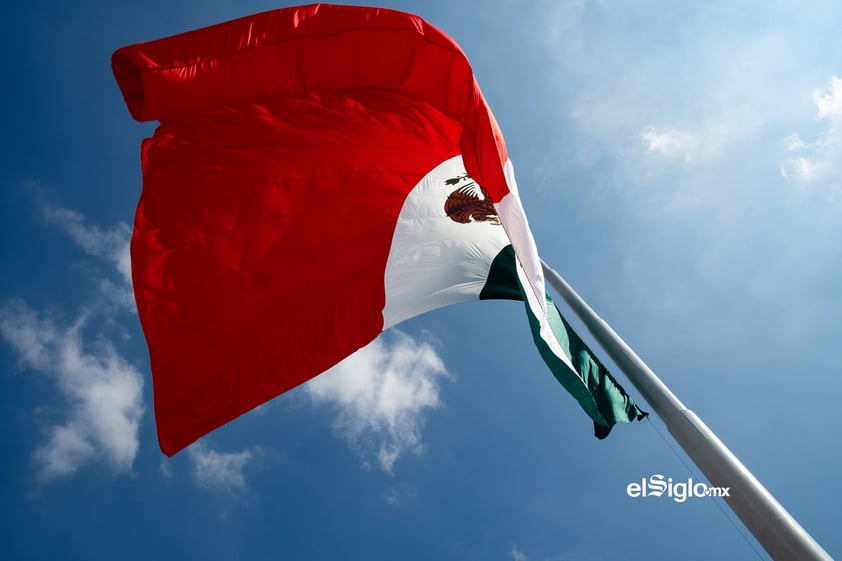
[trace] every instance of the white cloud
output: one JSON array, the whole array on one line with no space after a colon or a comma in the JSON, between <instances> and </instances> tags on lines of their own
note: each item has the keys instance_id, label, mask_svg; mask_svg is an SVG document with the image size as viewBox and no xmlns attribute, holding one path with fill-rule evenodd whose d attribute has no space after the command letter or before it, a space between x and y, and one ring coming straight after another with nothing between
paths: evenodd
<instances>
[{"instance_id":1,"label":"white cloud","mask_svg":"<svg viewBox=\"0 0 842 561\"><path fill-rule=\"evenodd\" d=\"M657 129L651 126L644 129L641 133L641 137L645 143L648 150L670 156L682 156L688 161L693 158L698 149L698 140L694 135L679 131L675 129Z\"/></svg>"},{"instance_id":2,"label":"white cloud","mask_svg":"<svg viewBox=\"0 0 842 561\"><path fill-rule=\"evenodd\" d=\"M94 225L88 225L84 216L79 212L43 203L41 209L43 215L48 222L57 226L66 232L71 240L89 255L103 259L115 268L120 277L117 282L107 278L94 279L101 296L100 302L115 305L121 310L135 311L135 304L132 289L130 247L131 227L123 222L118 222L113 228L104 230Z\"/></svg>"},{"instance_id":3,"label":"white cloud","mask_svg":"<svg viewBox=\"0 0 842 561\"><path fill-rule=\"evenodd\" d=\"M817 108L816 121L828 123L818 134L815 140L810 142L803 140L797 132L792 134L783 140L787 150L794 155L783 160L780 165L780 173L787 180L805 184L810 184L825 180L834 181L838 188L838 173L842 156L842 79L833 76L827 88L814 91L812 95L813 102Z\"/></svg>"},{"instance_id":4,"label":"white cloud","mask_svg":"<svg viewBox=\"0 0 842 561\"><path fill-rule=\"evenodd\" d=\"M170 459L162 455L159 465L159 469L163 477L167 479L172 479L174 476L173 468Z\"/></svg>"},{"instance_id":5,"label":"white cloud","mask_svg":"<svg viewBox=\"0 0 842 561\"><path fill-rule=\"evenodd\" d=\"M513 560L514 561L527 561L527 556L523 552L519 550L517 546L513 543L510 550L510 554Z\"/></svg>"},{"instance_id":6,"label":"white cloud","mask_svg":"<svg viewBox=\"0 0 842 561\"><path fill-rule=\"evenodd\" d=\"M48 317L42 317L20 301L13 301L0 308L0 333L17 353L21 365L50 377L66 404L63 421L49 427L47 441L36 450L34 456L41 478L48 479L72 474L87 462L103 461L117 472L130 472L138 450L138 429L143 413L142 398L143 376L119 354L110 342L98 336L93 343L84 341L81 332L89 317L84 315L67 328Z\"/></svg>"},{"instance_id":7,"label":"white cloud","mask_svg":"<svg viewBox=\"0 0 842 561\"><path fill-rule=\"evenodd\" d=\"M102 297L104 302L112 303L120 309L132 312L136 311L134 295L131 286L120 283L116 283L106 278L102 278L97 281L99 293Z\"/></svg>"},{"instance_id":8,"label":"white cloud","mask_svg":"<svg viewBox=\"0 0 842 561\"><path fill-rule=\"evenodd\" d=\"M48 221L62 228L77 245L90 255L102 258L114 265L126 283L131 285L131 264L129 251L131 234L131 227L123 222L119 222L115 227L109 230L103 230L95 226L88 226L83 215L75 211L45 204L42 208L42 213Z\"/></svg>"},{"instance_id":9,"label":"white cloud","mask_svg":"<svg viewBox=\"0 0 842 561\"><path fill-rule=\"evenodd\" d=\"M447 374L443 362L430 344L416 342L403 333L393 331L392 342L388 344L382 336L329 370L304 385L313 402L333 406L337 412L333 427L364 457L365 464L370 466L368 458L373 456L379 468L390 474L397 459L406 451L415 452L422 450L421 429L425 411L440 406L438 378Z\"/></svg>"},{"instance_id":10,"label":"white cloud","mask_svg":"<svg viewBox=\"0 0 842 561\"><path fill-rule=\"evenodd\" d=\"M780 170L782 176L788 180L793 180L806 183L812 182L823 175L826 165L820 160L814 160L803 156L790 158L781 163Z\"/></svg>"},{"instance_id":11,"label":"white cloud","mask_svg":"<svg viewBox=\"0 0 842 561\"><path fill-rule=\"evenodd\" d=\"M244 489L246 483L244 473L244 467L255 457L255 450L247 449L238 452L228 453L216 451L202 441L198 441L187 449L189 456L193 463L193 474L197 483L204 487L219 489L231 492Z\"/></svg>"},{"instance_id":12,"label":"white cloud","mask_svg":"<svg viewBox=\"0 0 842 561\"><path fill-rule=\"evenodd\" d=\"M384 501L391 506L395 507L399 507L409 502L416 500L417 496L417 490L413 487L404 483L396 487L390 487L386 489L383 495Z\"/></svg>"},{"instance_id":13,"label":"white cloud","mask_svg":"<svg viewBox=\"0 0 842 561\"><path fill-rule=\"evenodd\" d=\"M784 143L787 150L792 151L803 149L809 147L808 143L805 142L797 133L793 133L784 139Z\"/></svg>"},{"instance_id":14,"label":"white cloud","mask_svg":"<svg viewBox=\"0 0 842 561\"><path fill-rule=\"evenodd\" d=\"M394 489L388 489L384 496L384 500L389 504L393 506L398 506L402 503L398 492Z\"/></svg>"},{"instance_id":15,"label":"white cloud","mask_svg":"<svg viewBox=\"0 0 842 561\"><path fill-rule=\"evenodd\" d=\"M129 244L131 229L123 222L108 231L87 224L84 216L78 212L42 203L41 210L45 220L58 226L89 255L101 258L116 269L118 280L94 278L99 294L94 305L85 308L73 322L62 322L49 315L34 311L21 301L13 300L0 308L0 334L17 353L20 366L39 372L52 381L63 403L50 413L62 418L57 422L53 418L46 430L46 439L32 454L42 480L71 475L87 463L104 463L117 472L130 472L139 448L138 433L144 410L142 403L143 377L117 350L110 340L101 333L84 336L94 317L112 323L113 307L98 305L104 302L133 310L130 277Z\"/></svg>"},{"instance_id":16,"label":"white cloud","mask_svg":"<svg viewBox=\"0 0 842 561\"><path fill-rule=\"evenodd\" d=\"M829 88L813 92L813 100L818 109L817 119L822 120L827 118L832 119L837 119L842 118L842 79L833 75Z\"/></svg>"},{"instance_id":17,"label":"white cloud","mask_svg":"<svg viewBox=\"0 0 842 561\"><path fill-rule=\"evenodd\" d=\"M740 159L743 170L755 165L774 171L781 158L766 149L769 131L799 114L795 105L805 81L804 50L791 40L792 19L777 20L773 26L756 26L748 15L726 3L714 9L706 4L675 11L650 3L631 3L628 10L616 10L611 3L589 1L551 2L545 0L524 11L536 18L527 38L523 36L525 53L540 49L547 62L546 74L556 87L532 87L536 105L543 102L540 90L553 93L546 117L541 118L544 131L564 127L566 143L559 143L548 157L556 169L566 166L599 171L602 179L619 168L626 168L606 180L628 194L630 183L653 192L654 183L675 170L663 170L661 164L668 159L705 165L692 173L702 173ZM654 34L641 35L628 23L638 18L653 23ZM736 25L743 17L748 24L740 33L726 32L719 25L726 21ZM830 108L838 97L825 95L821 100ZM641 151L650 157L641 162Z\"/></svg>"}]
</instances>

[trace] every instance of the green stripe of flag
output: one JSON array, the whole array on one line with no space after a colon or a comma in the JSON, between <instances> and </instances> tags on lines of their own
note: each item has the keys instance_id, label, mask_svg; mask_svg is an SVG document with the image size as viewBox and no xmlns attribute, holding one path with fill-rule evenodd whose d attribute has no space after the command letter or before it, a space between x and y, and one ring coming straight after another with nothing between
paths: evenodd
<instances>
[{"instance_id":1,"label":"green stripe of flag","mask_svg":"<svg viewBox=\"0 0 842 561\"><path fill-rule=\"evenodd\" d=\"M571 368L551 350L548 342L542 338L538 319L526 301L523 287L517 274L515 256L512 246L507 246L495 257L486 283L480 295L480 299L508 299L524 301L531 330L536 347L553 374L562 385L577 401L594 422L595 436L600 439L605 438L615 423L641 419L648 414L639 408L561 315L553 300L547 295L548 318L553 333L575 370Z\"/></svg>"}]
</instances>

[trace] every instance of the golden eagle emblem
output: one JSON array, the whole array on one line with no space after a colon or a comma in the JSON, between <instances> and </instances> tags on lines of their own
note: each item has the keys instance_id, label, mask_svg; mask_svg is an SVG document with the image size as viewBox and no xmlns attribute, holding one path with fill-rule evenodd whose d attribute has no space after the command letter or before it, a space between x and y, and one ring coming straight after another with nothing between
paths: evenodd
<instances>
[{"instance_id":1,"label":"golden eagle emblem","mask_svg":"<svg viewBox=\"0 0 842 561\"><path fill-rule=\"evenodd\" d=\"M455 222L465 224L473 222L488 222L499 225L500 221L495 208L486 190L471 179L468 173L445 180L445 185L452 186L467 181L464 185L460 186L447 197L444 206L445 213Z\"/></svg>"}]
</instances>

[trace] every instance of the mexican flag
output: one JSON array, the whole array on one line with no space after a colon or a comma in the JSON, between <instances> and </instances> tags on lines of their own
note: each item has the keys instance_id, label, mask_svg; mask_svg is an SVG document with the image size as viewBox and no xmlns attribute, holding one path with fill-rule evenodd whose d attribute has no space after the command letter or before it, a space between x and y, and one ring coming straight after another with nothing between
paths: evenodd
<instances>
[{"instance_id":1,"label":"mexican flag","mask_svg":"<svg viewBox=\"0 0 842 561\"><path fill-rule=\"evenodd\" d=\"M598 438L606 436L612 425L644 415L573 332L546 294L540 261L521 202L503 138L462 51L454 41L418 17L392 10L319 4L267 12L167 38L121 48L113 54L112 69L132 117L140 121L159 120L159 128L142 145L143 190L138 205L131 248L134 292L151 360L155 413L161 449L170 456L219 426L323 372L401 321L431 310L469 300L506 298L523 300L536 345L551 370L594 421Z\"/></svg>"}]
</instances>

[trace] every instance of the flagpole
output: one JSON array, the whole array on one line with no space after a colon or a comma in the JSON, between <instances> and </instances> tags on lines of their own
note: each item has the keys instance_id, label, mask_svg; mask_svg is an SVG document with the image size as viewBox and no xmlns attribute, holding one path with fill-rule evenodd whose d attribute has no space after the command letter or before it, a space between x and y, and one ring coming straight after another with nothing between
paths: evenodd
<instances>
[{"instance_id":1,"label":"flagpole","mask_svg":"<svg viewBox=\"0 0 842 561\"><path fill-rule=\"evenodd\" d=\"M627 377L665 424L676 441L699 468L713 486L729 489L725 501L775 561L832 561L831 557L798 523L693 411L688 409L604 320L600 318L558 273L542 261L544 273L549 283L583 322L588 330Z\"/></svg>"}]
</instances>

